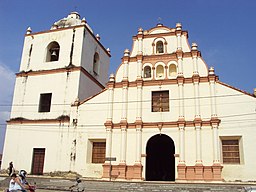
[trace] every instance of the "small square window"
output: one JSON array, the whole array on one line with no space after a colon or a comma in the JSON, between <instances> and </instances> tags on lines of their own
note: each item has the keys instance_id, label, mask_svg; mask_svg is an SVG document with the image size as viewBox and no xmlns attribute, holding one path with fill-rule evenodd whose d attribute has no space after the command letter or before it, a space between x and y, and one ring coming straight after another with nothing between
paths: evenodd
<instances>
[{"instance_id":1,"label":"small square window","mask_svg":"<svg viewBox=\"0 0 256 192\"><path fill-rule=\"evenodd\" d=\"M152 112L168 112L169 110L169 91L154 91L156 92L152 92Z\"/></svg>"},{"instance_id":2,"label":"small square window","mask_svg":"<svg viewBox=\"0 0 256 192\"><path fill-rule=\"evenodd\" d=\"M43 93L45 94L40 94L39 108L39 112L50 112L51 103L52 93Z\"/></svg>"}]
</instances>

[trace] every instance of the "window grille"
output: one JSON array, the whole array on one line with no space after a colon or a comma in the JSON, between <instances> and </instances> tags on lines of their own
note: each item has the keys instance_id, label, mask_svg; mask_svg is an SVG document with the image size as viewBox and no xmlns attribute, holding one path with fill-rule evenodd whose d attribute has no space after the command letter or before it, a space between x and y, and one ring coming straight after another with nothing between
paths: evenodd
<instances>
[{"instance_id":1,"label":"window grille","mask_svg":"<svg viewBox=\"0 0 256 192\"><path fill-rule=\"evenodd\" d=\"M240 164L240 160L239 145L239 140L235 139L237 140L222 140L222 149L223 159L223 163L238 164Z\"/></svg>"},{"instance_id":2,"label":"window grille","mask_svg":"<svg viewBox=\"0 0 256 192\"><path fill-rule=\"evenodd\" d=\"M169 91L154 91L156 92L152 92L152 112L165 112L169 111Z\"/></svg>"},{"instance_id":3,"label":"window grille","mask_svg":"<svg viewBox=\"0 0 256 192\"><path fill-rule=\"evenodd\" d=\"M92 163L104 163L105 161L106 144L106 143L107 142L93 142L92 158Z\"/></svg>"}]
</instances>

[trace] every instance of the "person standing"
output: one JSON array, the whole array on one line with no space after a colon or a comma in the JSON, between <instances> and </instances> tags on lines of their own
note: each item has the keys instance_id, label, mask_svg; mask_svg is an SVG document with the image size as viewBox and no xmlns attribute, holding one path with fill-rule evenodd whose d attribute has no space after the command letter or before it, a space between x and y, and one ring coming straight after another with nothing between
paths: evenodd
<instances>
[{"instance_id":1,"label":"person standing","mask_svg":"<svg viewBox=\"0 0 256 192\"><path fill-rule=\"evenodd\" d=\"M9 172L8 173L10 177L13 172L14 174L14 169L13 162L10 162L9 165L8 170Z\"/></svg>"}]
</instances>

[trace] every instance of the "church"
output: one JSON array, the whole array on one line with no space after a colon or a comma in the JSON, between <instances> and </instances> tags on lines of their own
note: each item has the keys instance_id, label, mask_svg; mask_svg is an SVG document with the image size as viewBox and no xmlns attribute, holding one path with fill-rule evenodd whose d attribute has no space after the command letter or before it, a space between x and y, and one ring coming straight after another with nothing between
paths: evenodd
<instances>
[{"instance_id":1,"label":"church","mask_svg":"<svg viewBox=\"0 0 256 192\"><path fill-rule=\"evenodd\" d=\"M254 149L256 142L255 122L256 118L256 91L251 94L220 81L213 67L209 67L203 59L196 43L189 43L187 32L179 22L172 29L160 23L150 29L139 29L132 38L133 44L131 50L125 49L120 65L115 74L108 75L111 53L100 43L100 36L95 34L85 19L81 19L79 13L71 12L68 16L53 23L49 30L34 33L29 27L26 32L19 72L16 73L16 80L10 119L8 119L4 146L2 168L7 167L10 161L14 162L16 169L25 169L31 175L42 175L57 172L74 172L84 177L99 179L151 181L253 181L256 177L255 167L256 153Z\"/></svg>"}]
</instances>

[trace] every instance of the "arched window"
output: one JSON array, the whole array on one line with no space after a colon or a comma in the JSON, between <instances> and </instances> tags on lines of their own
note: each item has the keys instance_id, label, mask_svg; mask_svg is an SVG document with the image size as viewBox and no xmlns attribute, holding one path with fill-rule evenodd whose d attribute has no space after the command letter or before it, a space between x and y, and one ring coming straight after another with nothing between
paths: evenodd
<instances>
[{"instance_id":1,"label":"arched window","mask_svg":"<svg viewBox=\"0 0 256 192\"><path fill-rule=\"evenodd\" d=\"M94 54L93 63L93 71L95 75L98 75L99 73L99 54L97 53Z\"/></svg>"},{"instance_id":2,"label":"arched window","mask_svg":"<svg viewBox=\"0 0 256 192\"><path fill-rule=\"evenodd\" d=\"M177 68L175 64L171 64L170 66L169 64L169 76L172 77L176 77L177 75Z\"/></svg>"},{"instance_id":3,"label":"arched window","mask_svg":"<svg viewBox=\"0 0 256 192\"><path fill-rule=\"evenodd\" d=\"M151 67L150 66L146 66L144 69L144 78L151 78Z\"/></svg>"},{"instance_id":4,"label":"arched window","mask_svg":"<svg viewBox=\"0 0 256 192\"><path fill-rule=\"evenodd\" d=\"M156 68L156 77L159 78L163 78L164 76L164 67L162 65L158 65Z\"/></svg>"},{"instance_id":5,"label":"arched window","mask_svg":"<svg viewBox=\"0 0 256 192\"><path fill-rule=\"evenodd\" d=\"M58 61L59 59L60 46L59 45L56 41L52 42L47 46L47 49L46 62Z\"/></svg>"},{"instance_id":6,"label":"arched window","mask_svg":"<svg viewBox=\"0 0 256 192\"><path fill-rule=\"evenodd\" d=\"M164 53L163 41L162 43L162 41L158 41L156 44L156 53Z\"/></svg>"}]
</instances>

